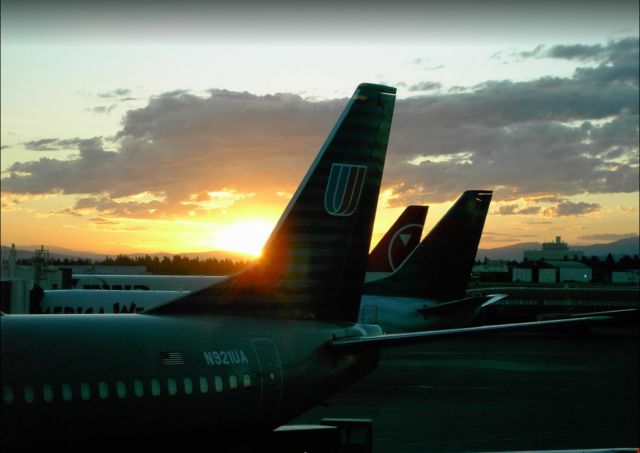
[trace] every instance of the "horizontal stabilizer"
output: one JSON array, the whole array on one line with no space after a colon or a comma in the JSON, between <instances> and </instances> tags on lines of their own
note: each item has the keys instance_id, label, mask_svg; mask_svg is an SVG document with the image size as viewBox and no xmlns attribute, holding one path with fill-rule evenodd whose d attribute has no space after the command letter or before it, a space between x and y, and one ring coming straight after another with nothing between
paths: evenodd
<instances>
[{"instance_id":1,"label":"horizontal stabilizer","mask_svg":"<svg viewBox=\"0 0 640 453\"><path fill-rule=\"evenodd\" d=\"M420 313L426 316L438 315L439 316L449 316L461 313L469 313L479 308L494 304L495 303L508 297L506 294L492 294L494 295L479 296L475 296L463 299L443 303L429 307L425 307L419 310Z\"/></svg>"},{"instance_id":2,"label":"horizontal stabilizer","mask_svg":"<svg viewBox=\"0 0 640 453\"><path fill-rule=\"evenodd\" d=\"M416 332L354 337L336 339L329 342L329 347L335 350L359 350L374 347L384 348L401 346L462 337L472 337L482 335L525 331L552 328L567 328L571 327L596 324L613 320L607 316L595 316L556 320L473 327Z\"/></svg>"}]
</instances>

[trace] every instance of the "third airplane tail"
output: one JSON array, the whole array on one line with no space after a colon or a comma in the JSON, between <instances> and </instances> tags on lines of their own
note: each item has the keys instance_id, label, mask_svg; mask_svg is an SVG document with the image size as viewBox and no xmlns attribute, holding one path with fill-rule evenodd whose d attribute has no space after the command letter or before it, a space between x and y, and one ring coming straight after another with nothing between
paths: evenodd
<instances>
[{"instance_id":1,"label":"third airplane tail","mask_svg":"<svg viewBox=\"0 0 640 453\"><path fill-rule=\"evenodd\" d=\"M369 255L367 273L388 273L392 272L401 264L420 242L425 221L428 209L428 206L411 205L407 207L378 243Z\"/></svg>"},{"instance_id":2,"label":"third airplane tail","mask_svg":"<svg viewBox=\"0 0 640 453\"><path fill-rule=\"evenodd\" d=\"M253 266L221 283L188 295L177 301L154 309L149 313L184 314L221 314L353 322L357 320L371 236L385 159L395 101L395 88L372 84L361 84L357 88L266 243L261 257Z\"/></svg>"},{"instance_id":3,"label":"third airplane tail","mask_svg":"<svg viewBox=\"0 0 640 453\"><path fill-rule=\"evenodd\" d=\"M463 298L471 270L474 262L493 191L481 190L467 190L460 197L414 251L394 273L385 278L366 283L364 293L369 294L421 298L444 301Z\"/></svg>"}]
</instances>

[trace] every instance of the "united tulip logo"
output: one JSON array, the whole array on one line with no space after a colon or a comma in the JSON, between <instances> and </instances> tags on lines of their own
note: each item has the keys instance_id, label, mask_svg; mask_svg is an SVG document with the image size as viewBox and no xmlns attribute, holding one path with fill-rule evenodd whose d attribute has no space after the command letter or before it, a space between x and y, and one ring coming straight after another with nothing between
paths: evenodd
<instances>
[{"instance_id":1,"label":"united tulip logo","mask_svg":"<svg viewBox=\"0 0 640 453\"><path fill-rule=\"evenodd\" d=\"M346 164L340 164L334 163L332 165L324 199L325 208L328 213L335 216L349 216L354 213L358 205L367 169L367 167L362 165Z\"/></svg>"}]
</instances>

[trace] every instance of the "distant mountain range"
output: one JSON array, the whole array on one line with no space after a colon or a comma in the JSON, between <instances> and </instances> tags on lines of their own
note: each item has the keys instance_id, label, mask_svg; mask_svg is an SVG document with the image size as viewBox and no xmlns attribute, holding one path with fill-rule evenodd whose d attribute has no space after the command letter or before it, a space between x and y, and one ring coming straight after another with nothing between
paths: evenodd
<instances>
[{"instance_id":1,"label":"distant mountain range","mask_svg":"<svg viewBox=\"0 0 640 453\"><path fill-rule=\"evenodd\" d=\"M625 255L633 256L634 255L640 255L640 236L635 236L604 244L578 245L569 244L570 249L583 251L586 257L596 256L604 258L610 253L613 255L614 259L618 259ZM478 249L477 258L481 260L485 258L522 261L525 250L542 250L542 243L528 242L526 243L519 243L503 247L488 249Z\"/></svg>"},{"instance_id":2,"label":"distant mountain range","mask_svg":"<svg viewBox=\"0 0 640 453\"><path fill-rule=\"evenodd\" d=\"M625 255L640 255L640 236L635 236L604 244L580 245L569 245L573 250L581 250L588 256L606 257L610 252L616 260ZM481 260L485 258L522 261L525 250L542 250L542 243L527 242L491 249L478 249L477 258ZM202 259L215 258L219 260L228 258L233 261L252 260L252 256L245 254L223 251L208 251L196 253L180 253L176 254L161 252L150 254L141 253L127 254L125 255L133 258L147 255L161 258L165 256L170 257L176 255ZM51 259L89 259L95 261L102 261L107 256L114 258L118 254L101 254L92 252L80 251L53 246L45 245L45 249L49 250ZM41 245L25 245L16 247L17 251L17 259L24 259L33 258L35 249L40 249ZM2 245L1 250L2 261L8 259L10 247Z\"/></svg>"}]
</instances>

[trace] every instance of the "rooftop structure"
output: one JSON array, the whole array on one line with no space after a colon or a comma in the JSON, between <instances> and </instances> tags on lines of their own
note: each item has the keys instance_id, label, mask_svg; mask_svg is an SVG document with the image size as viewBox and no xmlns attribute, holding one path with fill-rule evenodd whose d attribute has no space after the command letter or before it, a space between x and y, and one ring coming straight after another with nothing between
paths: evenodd
<instances>
[{"instance_id":1,"label":"rooftop structure","mask_svg":"<svg viewBox=\"0 0 640 453\"><path fill-rule=\"evenodd\" d=\"M561 261L565 260L572 261L581 260L584 255L584 251L576 250L572 250L567 243L562 241L560 236L556 236L555 242L543 243L542 246L542 250L524 250L524 260L529 261L538 261L542 260L549 261Z\"/></svg>"}]
</instances>

